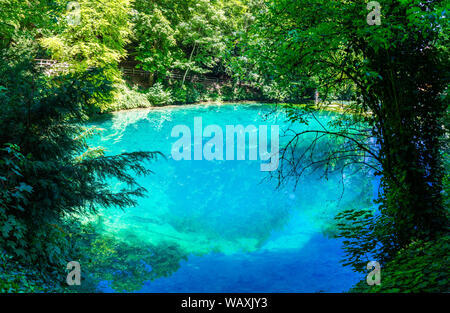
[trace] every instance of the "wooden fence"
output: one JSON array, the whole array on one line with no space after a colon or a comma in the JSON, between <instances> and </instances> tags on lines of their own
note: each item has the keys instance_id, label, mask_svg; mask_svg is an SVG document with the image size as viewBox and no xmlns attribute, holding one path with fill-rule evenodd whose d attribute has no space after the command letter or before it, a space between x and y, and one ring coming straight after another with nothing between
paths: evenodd
<instances>
[{"instance_id":1,"label":"wooden fence","mask_svg":"<svg viewBox=\"0 0 450 313\"><path fill-rule=\"evenodd\" d=\"M44 73L50 76L60 73L65 73L69 71L70 66L66 63L60 63L54 60L44 59L35 59L36 64L46 72ZM186 81L212 84L222 82L227 80L222 78L210 76L202 75L186 75ZM120 66L120 69L124 76L133 77L150 77L150 72L139 69L132 66ZM168 78L175 80L183 80L184 74L177 72L173 72L168 75Z\"/></svg>"},{"instance_id":2,"label":"wooden fence","mask_svg":"<svg viewBox=\"0 0 450 313\"><path fill-rule=\"evenodd\" d=\"M42 59L35 59L35 61L38 67L43 69L45 73L45 74L50 76L59 73L65 73L69 71L69 64L65 63L60 63L54 60Z\"/></svg>"},{"instance_id":3,"label":"wooden fence","mask_svg":"<svg viewBox=\"0 0 450 313\"><path fill-rule=\"evenodd\" d=\"M217 83L222 81L226 81L225 79L221 79L221 78L202 75L187 75L186 77L186 81L194 82ZM121 72L126 76L135 76L148 77L150 76L150 72L139 69L137 69L133 67L122 67L124 66L120 67ZM183 80L185 74L174 72L167 74L168 78L176 80Z\"/></svg>"}]
</instances>

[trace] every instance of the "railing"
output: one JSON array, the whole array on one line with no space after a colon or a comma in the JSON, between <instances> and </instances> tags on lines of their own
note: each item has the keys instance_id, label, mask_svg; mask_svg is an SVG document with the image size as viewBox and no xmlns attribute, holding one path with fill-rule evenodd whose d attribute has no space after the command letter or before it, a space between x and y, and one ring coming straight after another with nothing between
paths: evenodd
<instances>
[{"instance_id":1,"label":"railing","mask_svg":"<svg viewBox=\"0 0 450 313\"><path fill-rule=\"evenodd\" d=\"M131 67L121 67L120 69L124 75L129 76L141 76L146 77L150 76L150 72L139 69L138 69ZM202 76L198 75L188 75L186 78L187 81L196 82L217 83L223 80L213 77ZM183 80L184 76L183 74L175 73L171 73L166 76L169 78L177 80Z\"/></svg>"},{"instance_id":2,"label":"railing","mask_svg":"<svg viewBox=\"0 0 450 313\"><path fill-rule=\"evenodd\" d=\"M70 67L68 63L59 63L58 61L46 59L35 59L37 66L45 70L45 74L50 76L59 73L63 72L68 72ZM210 77L202 75L186 75L186 81L194 82L217 83L225 80L220 78L214 77ZM150 76L150 72L135 68L131 66L127 67L121 66L120 69L123 75L131 77L131 76L135 76L146 77ZM168 75L168 78L179 80L184 80L184 74L173 72Z\"/></svg>"},{"instance_id":3,"label":"railing","mask_svg":"<svg viewBox=\"0 0 450 313\"><path fill-rule=\"evenodd\" d=\"M127 76L149 76L150 74L150 72L134 68L130 67L121 67L120 69L123 74Z\"/></svg>"},{"instance_id":4,"label":"railing","mask_svg":"<svg viewBox=\"0 0 450 313\"><path fill-rule=\"evenodd\" d=\"M49 75L49 76L53 75L57 73L66 72L69 70L69 64L67 63L60 63L54 60L42 59L35 59L37 66L43 69L44 69L45 74Z\"/></svg>"}]
</instances>

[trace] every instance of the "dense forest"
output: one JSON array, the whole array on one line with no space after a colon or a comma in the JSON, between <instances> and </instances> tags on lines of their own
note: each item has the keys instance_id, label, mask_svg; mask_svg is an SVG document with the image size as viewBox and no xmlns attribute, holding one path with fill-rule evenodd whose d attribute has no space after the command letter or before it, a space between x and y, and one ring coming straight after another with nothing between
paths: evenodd
<instances>
[{"instance_id":1,"label":"dense forest","mask_svg":"<svg viewBox=\"0 0 450 313\"><path fill-rule=\"evenodd\" d=\"M108 156L101 148L89 147L88 140L97 130L85 125L93 118L118 110L214 101L254 101L278 104L276 108L286 110L292 123L305 123L304 117L320 110L331 110L338 101L347 103L338 122L344 131L310 130L316 134L341 143L342 150L331 150L315 159L314 143L308 151L311 157L287 153L276 176L280 181L299 178L304 167L318 165L324 173L336 170L336 159L343 165L358 163L371 167L381 182L377 213L367 210L345 210L336 217L336 235L345 239L346 258L343 263L365 273L364 256L369 255L383 264L383 285L371 287L363 281L351 290L357 292L449 292L449 286L449 145L448 89L450 78L448 1L381 0L381 22L374 26L367 22L367 1L283 0L81 0L74 2L59 0L0 0L0 292L77 292L66 284L67 263L72 260L85 260L89 265L82 291L93 291L100 280L106 280L119 271L127 272L140 282L171 274L185 256L173 247L160 250L151 246L154 270L149 274L136 262L124 269L120 262L132 248L96 232L92 225L82 223L83 217L112 206L126 208L150 193L138 184L137 177L151 174L150 168L158 165L154 161L164 157L158 151L145 151ZM111 178L124 182L127 187L118 192L111 189L106 180ZM116 282L118 290L134 290L123 277ZM174 257L160 263L168 252ZM51 60L50 65L40 64L38 60ZM368 126L363 129L354 126L362 122Z\"/></svg>"}]
</instances>

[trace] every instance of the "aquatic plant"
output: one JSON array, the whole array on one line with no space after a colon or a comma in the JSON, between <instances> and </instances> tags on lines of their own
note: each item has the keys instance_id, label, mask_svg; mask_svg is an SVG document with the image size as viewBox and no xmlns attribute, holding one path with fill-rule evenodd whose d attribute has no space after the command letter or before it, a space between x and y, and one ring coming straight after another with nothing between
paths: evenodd
<instances>
[{"instance_id":1,"label":"aquatic plant","mask_svg":"<svg viewBox=\"0 0 450 313\"><path fill-rule=\"evenodd\" d=\"M145 283L161 277L166 277L171 275L179 268L181 260L187 260L187 256L173 243L161 243L157 245L150 244L137 240L125 242L112 236L104 235L98 232L98 225L91 222L82 225L74 235L77 243L77 252L79 256L79 261L82 266L83 273L81 286L74 286L67 289L76 292L81 292L98 291L99 286L106 283L117 292L126 292L139 291Z\"/></svg>"}]
</instances>

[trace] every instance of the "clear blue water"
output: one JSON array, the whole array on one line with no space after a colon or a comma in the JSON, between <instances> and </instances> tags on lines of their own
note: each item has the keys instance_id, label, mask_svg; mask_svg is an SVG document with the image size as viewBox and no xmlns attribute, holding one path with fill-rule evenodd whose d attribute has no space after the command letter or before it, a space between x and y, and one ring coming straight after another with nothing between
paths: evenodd
<instances>
[{"instance_id":1,"label":"clear blue water","mask_svg":"<svg viewBox=\"0 0 450 313\"><path fill-rule=\"evenodd\" d=\"M225 130L225 125L279 125L281 130L280 147L290 139L289 135L284 136L282 132L290 127L296 130L318 127L317 121L311 120L309 126L290 124L282 110L272 112L274 107L267 105L212 105L138 110L115 113L111 119L95 124L103 129L102 134L92 139L92 145L104 146L109 154L138 151L160 151L166 155L167 160L161 159L147 166L155 172L150 176L138 179L139 183L149 190L148 197L140 199L137 207L122 209L110 209L101 211L98 218L98 224L102 232L137 248L149 245L157 247L175 246L188 259L178 260L179 268L163 277L144 282L136 291L143 292L345 292L364 277L339 263L343 256L342 240L329 237L334 215L342 208L370 206L373 196L374 182L362 173L344 176L338 175L322 179L320 173L309 173L302 178L295 190L293 182L277 189L277 180L267 179L269 174L260 171L260 161L176 161L171 158L171 146L178 138L171 138L173 126L183 124L193 128L194 117L202 117L204 127L213 124L219 125ZM320 114L318 121L326 123L336 118L336 114ZM112 291L110 282L104 282L102 290ZM111 187L120 189L121 185L111 180Z\"/></svg>"}]
</instances>

